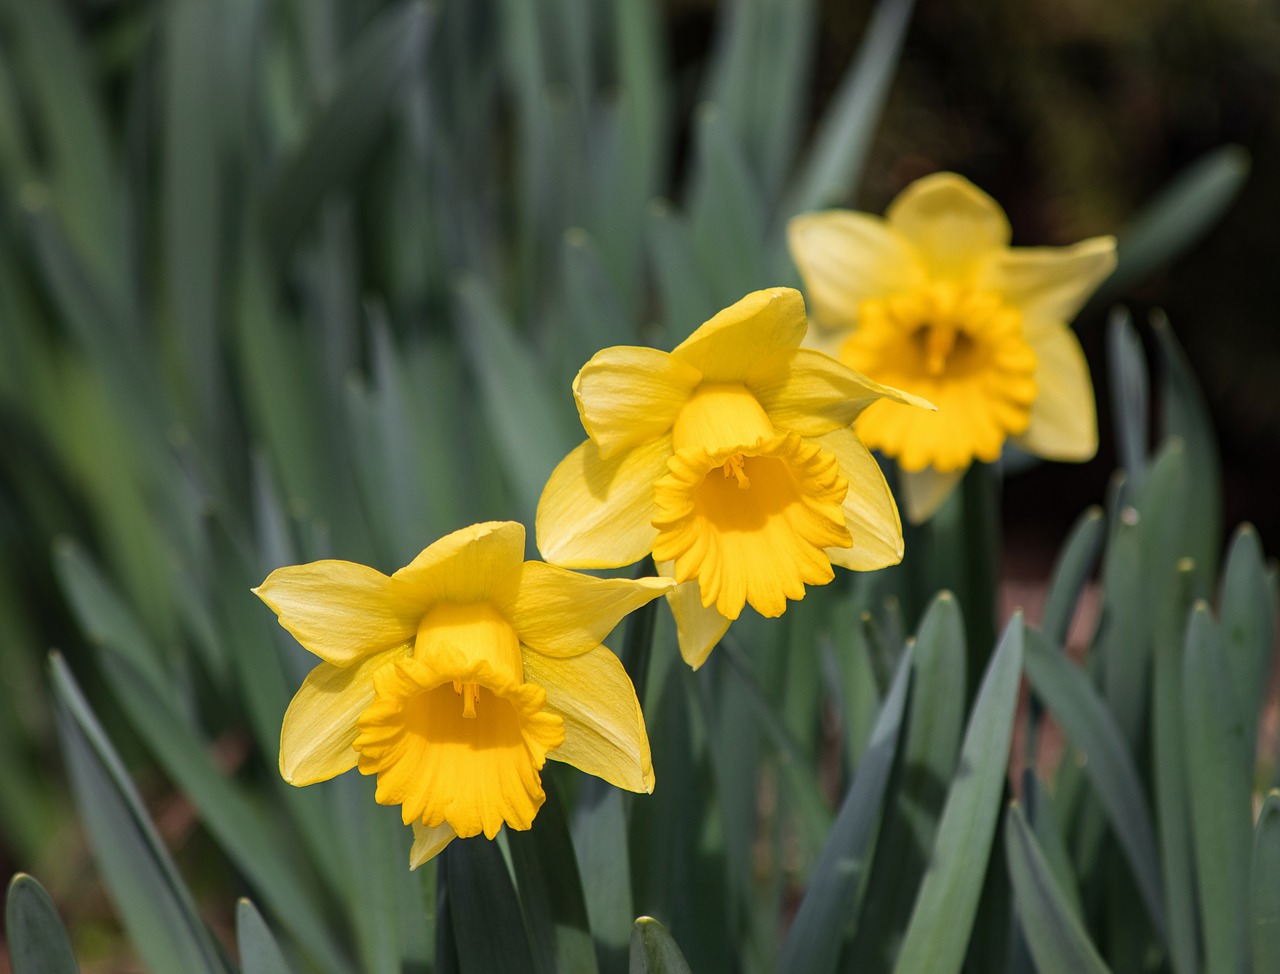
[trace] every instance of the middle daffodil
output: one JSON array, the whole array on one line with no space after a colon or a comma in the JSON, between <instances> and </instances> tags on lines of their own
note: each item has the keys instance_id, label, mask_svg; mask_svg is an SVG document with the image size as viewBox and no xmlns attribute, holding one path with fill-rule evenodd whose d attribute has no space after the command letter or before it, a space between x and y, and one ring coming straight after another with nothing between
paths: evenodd
<instances>
[{"instance_id":1,"label":"middle daffodil","mask_svg":"<svg viewBox=\"0 0 1280 974\"><path fill-rule=\"evenodd\" d=\"M426 548L409 565L389 576L362 565L334 560L276 569L255 592L306 649L321 658L287 708L281 733L280 772L287 782L299 786L326 780L353 768L377 778L376 801L402 807L402 818L416 833L409 865L418 867L456 837L495 836L502 825L527 830L545 798L540 773L547 757L567 762L627 790L651 792L654 782L648 739L633 686L619 660L601 642L625 614L672 588L667 579L603 580L524 559L525 529L516 522L491 522L456 531Z\"/></svg>"},{"instance_id":2,"label":"middle daffodil","mask_svg":"<svg viewBox=\"0 0 1280 974\"><path fill-rule=\"evenodd\" d=\"M543 492L537 512L537 546L548 561L578 568L618 568L652 553L660 571L682 584L667 596L676 618L681 652L690 666L698 667L747 603L764 616L777 617L810 586L831 581L834 565L863 571L900 562L904 544L898 511L881 471L850 426L866 406L885 398L901 403L930 404L872 381L820 352L799 348L807 326L803 298L792 288L755 291L706 322L670 353L643 347L612 347L599 352L580 370L572 388L588 438L557 466Z\"/></svg>"}]
</instances>

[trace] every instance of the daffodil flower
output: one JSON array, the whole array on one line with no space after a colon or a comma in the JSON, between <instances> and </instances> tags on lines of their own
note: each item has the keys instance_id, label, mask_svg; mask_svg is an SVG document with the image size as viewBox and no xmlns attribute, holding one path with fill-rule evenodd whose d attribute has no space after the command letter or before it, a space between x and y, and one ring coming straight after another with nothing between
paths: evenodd
<instances>
[{"instance_id":1,"label":"daffodil flower","mask_svg":"<svg viewBox=\"0 0 1280 974\"><path fill-rule=\"evenodd\" d=\"M527 830L545 798L540 773L547 757L570 763L623 789L651 792L654 782L648 739L634 689L619 659L601 643L623 616L671 588L668 579L602 580L523 558L526 531L518 522L490 522L463 529L438 540L390 577L361 564L332 560L277 569L254 592L276 613L282 626L322 662L310 672L283 716L279 770L286 781L299 786L326 780L353 768L377 777L376 802L402 806L402 820L413 827L412 868L428 860L456 837L495 836L502 825Z\"/></svg>"},{"instance_id":2,"label":"daffodil flower","mask_svg":"<svg viewBox=\"0 0 1280 974\"><path fill-rule=\"evenodd\" d=\"M799 348L807 327L803 299L793 288L756 291L706 322L670 353L644 347L612 347L599 352L581 369L572 386L587 439L557 466L544 490L537 512L537 545L547 561L582 568L619 567L652 553L660 571L682 584L668 596L675 617L684 660L697 669L747 603L765 616L778 616L810 586L831 581L833 564L864 571L900 562L904 545L897 508L879 467L850 427L864 407L881 399L920 403L917 399L867 379L820 352Z\"/></svg>"},{"instance_id":3,"label":"daffodil flower","mask_svg":"<svg viewBox=\"0 0 1280 974\"><path fill-rule=\"evenodd\" d=\"M878 404L859 417L856 428L864 443L897 460L908 518L919 523L933 514L973 461L993 462L1008 441L1047 459L1081 461L1091 458L1097 450L1096 412L1090 376L1079 342L1066 324L1116 264L1114 238L1096 237L1068 247L1012 248L1008 220L996 202L959 175L940 172L912 183L890 204L885 217L840 210L800 215L789 226L790 249L804 280L814 323L808 343L836 355L846 364L878 380L925 397L937 405L936 412L905 409L893 403Z\"/></svg>"}]
</instances>

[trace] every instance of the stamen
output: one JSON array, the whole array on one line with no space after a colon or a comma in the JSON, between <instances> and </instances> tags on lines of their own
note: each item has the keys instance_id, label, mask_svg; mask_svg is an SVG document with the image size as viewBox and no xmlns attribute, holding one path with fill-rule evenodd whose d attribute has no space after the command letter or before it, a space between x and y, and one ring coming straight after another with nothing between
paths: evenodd
<instances>
[{"instance_id":1,"label":"stamen","mask_svg":"<svg viewBox=\"0 0 1280 974\"><path fill-rule=\"evenodd\" d=\"M455 680L453 684L454 691L463 697L463 718L476 718L476 712L475 708L480 696L480 685L476 683L465 683Z\"/></svg>"},{"instance_id":2,"label":"stamen","mask_svg":"<svg viewBox=\"0 0 1280 974\"><path fill-rule=\"evenodd\" d=\"M742 453L734 453L723 463L723 472L726 479L731 476L737 479L739 489L748 489L751 483L745 472L745 460Z\"/></svg>"},{"instance_id":3,"label":"stamen","mask_svg":"<svg viewBox=\"0 0 1280 974\"><path fill-rule=\"evenodd\" d=\"M947 359L954 347L958 336L957 329L949 323L944 324L935 324L927 328L925 355L926 359L926 368L931 376L940 376L945 372Z\"/></svg>"}]
</instances>

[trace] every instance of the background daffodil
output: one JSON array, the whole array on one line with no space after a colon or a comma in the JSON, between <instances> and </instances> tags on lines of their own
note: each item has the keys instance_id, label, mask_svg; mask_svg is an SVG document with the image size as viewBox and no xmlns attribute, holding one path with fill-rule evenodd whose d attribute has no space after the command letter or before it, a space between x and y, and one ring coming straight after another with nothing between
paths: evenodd
<instances>
[{"instance_id":1,"label":"background daffodil","mask_svg":"<svg viewBox=\"0 0 1280 974\"><path fill-rule=\"evenodd\" d=\"M930 517L974 460L993 462L1008 441L1047 459L1080 461L1091 458L1097 450L1096 414L1090 374L1078 341L1066 324L1116 264L1113 237L1093 238L1069 247L1013 248L1005 212L990 197L957 174L938 173L912 183L890 204L884 217L838 210L801 215L789 223L790 249L804 280L815 323L808 343L837 355L844 363L877 379L927 398L938 406L937 412L904 409L893 403L880 404L860 415L856 430L867 445L897 459L908 517L916 522Z\"/></svg>"},{"instance_id":2,"label":"background daffodil","mask_svg":"<svg viewBox=\"0 0 1280 974\"><path fill-rule=\"evenodd\" d=\"M501 825L527 830L546 796L539 775L547 757L565 761L627 790L651 792L654 782L648 740L633 686L618 658L600 642L625 615L672 587L668 579L602 580L523 558L526 531L518 522L490 522L463 529L438 540L391 577L359 564L330 560L275 570L255 592L305 648L324 660L310 673L288 707L281 732L280 772L294 786L323 781L353 768L377 777L376 801L402 807L402 819L415 830L410 866L420 866L457 836L496 835Z\"/></svg>"},{"instance_id":3,"label":"background daffodil","mask_svg":"<svg viewBox=\"0 0 1280 974\"><path fill-rule=\"evenodd\" d=\"M549 562L599 569L629 564L652 552L660 571L682 583L668 598L676 618L681 651L689 665L698 667L747 603L765 616L780 616L788 599L802 599L807 584L824 584L833 578L832 564L866 571L899 562L904 550L897 508L877 464L850 427L865 407L883 398L905 403L920 401L866 378L819 352L799 347L807 326L803 298L792 288L755 291L709 320L672 351L622 346L601 350L580 371L573 386L580 417L589 438L557 465L542 495L537 514L538 546Z\"/></svg>"}]
</instances>

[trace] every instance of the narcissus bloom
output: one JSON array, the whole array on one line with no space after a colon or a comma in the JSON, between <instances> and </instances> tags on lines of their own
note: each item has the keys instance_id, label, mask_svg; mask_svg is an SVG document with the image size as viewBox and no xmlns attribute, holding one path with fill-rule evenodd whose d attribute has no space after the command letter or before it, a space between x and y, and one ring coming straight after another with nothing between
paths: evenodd
<instances>
[{"instance_id":1,"label":"narcissus bloom","mask_svg":"<svg viewBox=\"0 0 1280 974\"><path fill-rule=\"evenodd\" d=\"M565 761L627 790L651 792L654 782L648 740L633 686L618 658L600 643L624 615L672 588L669 579L601 580L523 558L526 531L519 523L491 522L456 531L423 550L411 564L389 576L359 564L333 560L277 569L255 591L301 644L324 661L311 671L286 711L281 734L280 771L285 780L297 786L325 780L353 768L377 778L376 801L402 807L402 819L414 829L411 867L425 862L456 837L495 836L502 825L527 830L545 798L540 772L547 758Z\"/></svg>"},{"instance_id":2,"label":"narcissus bloom","mask_svg":"<svg viewBox=\"0 0 1280 974\"><path fill-rule=\"evenodd\" d=\"M956 174L938 173L912 183L890 204L885 217L840 210L800 215L789 226L790 249L805 282L814 322L808 343L838 356L842 362L878 380L925 397L937 405L937 412L907 409L892 403L878 404L859 417L856 428L866 445L896 459L903 476L904 503L912 521L924 520L934 512L973 461L996 461L1007 439L1032 453L1054 460L1088 460L1097 450L1096 412L1089 372L1080 345L1066 324L1116 264L1113 237L1093 238L1069 247L1012 248L1006 215L990 197Z\"/></svg>"},{"instance_id":3,"label":"narcissus bloom","mask_svg":"<svg viewBox=\"0 0 1280 974\"><path fill-rule=\"evenodd\" d=\"M541 497L537 517L538 547L547 561L582 568L619 567L652 553L660 571L682 584L668 597L676 618L682 655L696 669L747 603L765 616L777 616L809 586L831 581L833 564L866 571L899 562L904 550L897 508L876 462L850 427L864 407L885 397L898 402L920 401L870 380L821 353L799 347L806 330L804 303L797 290L781 288L754 292L702 325L671 353L644 347L612 347L599 352L581 369L572 387L588 438L556 467Z\"/></svg>"}]
</instances>

